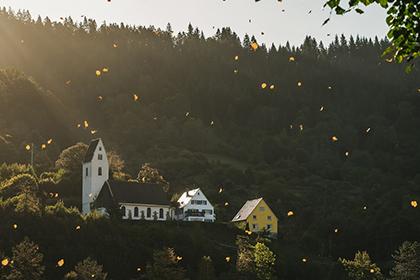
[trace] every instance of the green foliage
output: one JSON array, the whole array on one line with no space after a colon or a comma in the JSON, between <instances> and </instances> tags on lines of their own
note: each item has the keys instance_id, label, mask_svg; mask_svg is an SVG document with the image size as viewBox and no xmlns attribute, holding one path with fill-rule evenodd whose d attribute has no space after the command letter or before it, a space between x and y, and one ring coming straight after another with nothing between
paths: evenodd
<instances>
[{"instance_id":1,"label":"green foliage","mask_svg":"<svg viewBox=\"0 0 420 280\"><path fill-rule=\"evenodd\" d=\"M85 143L78 143L69 147L61 152L58 159L55 164L57 169L62 169L66 172L70 174L70 176L74 176L81 175L81 163L82 163L88 147Z\"/></svg>"},{"instance_id":2,"label":"green foliage","mask_svg":"<svg viewBox=\"0 0 420 280\"><path fill-rule=\"evenodd\" d=\"M255 275L255 262L254 247L252 244L250 239L244 236L237 236L236 244L238 249L237 250L237 254L236 269L241 277L245 279L252 279Z\"/></svg>"},{"instance_id":3,"label":"green foliage","mask_svg":"<svg viewBox=\"0 0 420 280\"><path fill-rule=\"evenodd\" d=\"M270 280L274 279L274 267L276 258L275 257L274 253L263 243L257 242L255 246L254 257L255 267L257 279L262 280Z\"/></svg>"},{"instance_id":4,"label":"green foliage","mask_svg":"<svg viewBox=\"0 0 420 280\"><path fill-rule=\"evenodd\" d=\"M46 215L50 215L56 217L66 218L70 217L77 218L81 219L81 215L78 209L74 207L69 208L65 206L63 201L61 200L56 203L57 204L46 206L45 209L45 213Z\"/></svg>"},{"instance_id":5,"label":"green foliage","mask_svg":"<svg viewBox=\"0 0 420 280\"><path fill-rule=\"evenodd\" d=\"M392 257L394 261L394 266L390 272L391 280L413 280L420 279L420 244L417 242L411 242L405 241L396 251Z\"/></svg>"},{"instance_id":6,"label":"green foliage","mask_svg":"<svg viewBox=\"0 0 420 280\"><path fill-rule=\"evenodd\" d=\"M88 280L92 279L99 280L106 280L107 278L107 273L103 272L103 267L97 263L98 262L90 258L86 258L75 266L74 271L69 272L65 277L66 280Z\"/></svg>"},{"instance_id":7,"label":"green foliage","mask_svg":"<svg viewBox=\"0 0 420 280\"><path fill-rule=\"evenodd\" d=\"M348 12L354 10L358 13L363 13L363 11L360 7L360 5L368 6L372 4L379 4L382 8L387 9L387 13L386 22L389 26L388 37L392 42L392 46L388 48L385 54L392 52L394 53L394 59L399 63L405 60L408 62L420 56L420 20L420 4L416 1L392 0L349 0L348 3L349 9L343 8L342 4L346 0L330 0L325 3L338 14L340 15Z\"/></svg>"},{"instance_id":8,"label":"green foliage","mask_svg":"<svg viewBox=\"0 0 420 280\"><path fill-rule=\"evenodd\" d=\"M40 215L41 213L40 207L41 208L40 202L38 198L34 192L28 188L26 188L16 197L17 199L17 203L15 209L16 212L31 215Z\"/></svg>"},{"instance_id":9,"label":"green foliage","mask_svg":"<svg viewBox=\"0 0 420 280\"><path fill-rule=\"evenodd\" d=\"M12 256L13 263L9 264L11 265L10 272L6 275L5 279L10 280L38 280L43 279L43 275L45 268L42 264L43 260L43 254L39 252L39 247L34 243L27 238L25 238L22 242L13 247L13 258Z\"/></svg>"},{"instance_id":10,"label":"green foliage","mask_svg":"<svg viewBox=\"0 0 420 280\"><path fill-rule=\"evenodd\" d=\"M61 180L65 173L65 170L63 169L58 169L57 171L51 172L44 172L39 176L40 182L43 181L50 181L54 183L58 183Z\"/></svg>"},{"instance_id":11,"label":"green foliage","mask_svg":"<svg viewBox=\"0 0 420 280\"><path fill-rule=\"evenodd\" d=\"M111 174L113 180L126 181L130 179L131 179L130 175L124 172L125 164L124 160L121 157L117 152L113 151L108 151L107 154L109 165L109 167Z\"/></svg>"},{"instance_id":12,"label":"green foliage","mask_svg":"<svg viewBox=\"0 0 420 280\"><path fill-rule=\"evenodd\" d=\"M354 260L339 259L339 261L344 267L348 274L349 279L354 280L380 280L384 279L380 269L376 264L371 261L370 257L366 251L361 252L359 250L355 255Z\"/></svg>"},{"instance_id":13,"label":"green foliage","mask_svg":"<svg viewBox=\"0 0 420 280\"><path fill-rule=\"evenodd\" d=\"M38 189L37 183L35 179L32 175L28 174L20 174L2 182L0 182L0 195L6 198L6 197L10 197L15 195L21 192L25 189L28 188L33 191L37 191Z\"/></svg>"},{"instance_id":14,"label":"green foliage","mask_svg":"<svg viewBox=\"0 0 420 280\"><path fill-rule=\"evenodd\" d=\"M21 164L15 163L10 164L2 163L0 166L0 182L2 182L13 177L17 175L28 173L30 173L30 169L28 165Z\"/></svg>"},{"instance_id":15,"label":"green foliage","mask_svg":"<svg viewBox=\"0 0 420 280\"><path fill-rule=\"evenodd\" d=\"M146 164L143 164L138 174L137 179L138 180L143 183L150 183L157 184L161 185L166 193L169 189L169 184L161 174L160 176L159 170L156 168L152 167L149 163L144 163Z\"/></svg>"},{"instance_id":16,"label":"green foliage","mask_svg":"<svg viewBox=\"0 0 420 280\"><path fill-rule=\"evenodd\" d=\"M189 33L174 34L154 28L110 24L98 26L92 19L78 25L70 17L58 22L32 20L28 12L13 13L2 9L0 15L0 43L0 66L21 69L51 91L44 90L30 78L17 71L0 71L0 159L5 162L28 162L30 154L24 147L29 141L35 143L35 166L37 171L51 172L53 163L63 148L78 141L88 142L92 136L90 129L98 130L96 136L104 138L106 147L117 149L125 161L124 172L120 162L111 168L114 178L125 180L129 177L126 173L137 174L139 165L148 162L157 170L149 178L160 180L161 175L171 186L168 196L183 192L186 186L200 186L215 207L218 224L135 222L107 219L95 212L82 219L77 211L64 205L80 206L81 164L84 149L76 149L77 158L65 155L62 168L55 174L43 173L39 182L41 216L15 212L22 188L11 189L10 198L0 191L0 242L6 252L26 232L45 249L48 279L61 279L65 272L55 268L58 253L72 264L92 252L113 279L139 277L136 268L151 262L153 250L172 246L183 256L182 265L188 268L187 276L194 279L203 255L211 257L217 274L223 279L255 279L254 240L250 237L247 245L235 247L235 236L244 232L223 223L230 220L247 199L264 196L279 219L280 239L269 244L279 262L275 275L282 279L340 279L342 271L330 273L338 257L348 255L363 247L384 263L390 260L389 253L405 240L415 240L420 234L420 212L410 206L410 200L419 199L420 134L415 128L420 127L417 67L413 75L404 75L399 64L385 63L378 56L391 44L385 39L337 36L327 47L308 36L301 46L262 46L256 51L248 51L252 36L246 36L243 41L229 28L220 29L214 37L204 38L192 27ZM6 166L1 185L8 184L12 177L23 173L24 168ZM55 142L42 151L39 146L52 136ZM108 66L109 73L96 77L95 70ZM261 90L261 82L276 85L274 90ZM64 202L58 202L48 195L56 192ZM89 128L76 128L85 119L89 121ZM300 260L303 256L311 256L303 269ZM10 224L20 224L17 230L11 230ZM135 92L140 98L135 103L132 96ZM337 142L330 141L333 134L339 138ZM225 256L232 256L232 262L225 262ZM28 61L21 59L20 53L25 53ZM296 214L287 218L290 209Z\"/></svg>"},{"instance_id":17,"label":"green foliage","mask_svg":"<svg viewBox=\"0 0 420 280\"><path fill-rule=\"evenodd\" d=\"M149 264L146 269L147 279L154 280L185 280L185 270L179 266L178 262L177 257L173 248L164 248L166 249L155 251L153 254L153 264Z\"/></svg>"}]
</instances>

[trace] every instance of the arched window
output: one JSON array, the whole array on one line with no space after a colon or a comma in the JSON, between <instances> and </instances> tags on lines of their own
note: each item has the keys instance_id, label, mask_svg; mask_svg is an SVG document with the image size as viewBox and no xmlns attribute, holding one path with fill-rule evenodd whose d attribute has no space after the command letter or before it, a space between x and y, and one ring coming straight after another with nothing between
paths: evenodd
<instances>
[{"instance_id":1,"label":"arched window","mask_svg":"<svg viewBox=\"0 0 420 280\"><path fill-rule=\"evenodd\" d=\"M98 176L102 176L102 167L98 167Z\"/></svg>"},{"instance_id":2,"label":"arched window","mask_svg":"<svg viewBox=\"0 0 420 280\"><path fill-rule=\"evenodd\" d=\"M125 217L126 215L126 207L124 206L121 207L122 216Z\"/></svg>"},{"instance_id":3,"label":"arched window","mask_svg":"<svg viewBox=\"0 0 420 280\"><path fill-rule=\"evenodd\" d=\"M139 211L138 207L134 207L134 217L138 217L139 215Z\"/></svg>"},{"instance_id":4,"label":"arched window","mask_svg":"<svg viewBox=\"0 0 420 280\"><path fill-rule=\"evenodd\" d=\"M147 218L150 218L151 216L151 208L147 208Z\"/></svg>"},{"instance_id":5,"label":"arched window","mask_svg":"<svg viewBox=\"0 0 420 280\"><path fill-rule=\"evenodd\" d=\"M162 219L164 218L164 210L161 208L160 207L159 214L159 218Z\"/></svg>"}]
</instances>

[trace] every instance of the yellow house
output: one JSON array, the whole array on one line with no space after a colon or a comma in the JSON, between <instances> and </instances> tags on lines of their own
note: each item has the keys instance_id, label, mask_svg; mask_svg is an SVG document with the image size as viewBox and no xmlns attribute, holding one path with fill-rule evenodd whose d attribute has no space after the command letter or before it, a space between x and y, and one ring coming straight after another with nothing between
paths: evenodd
<instances>
[{"instance_id":1,"label":"yellow house","mask_svg":"<svg viewBox=\"0 0 420 280\"><path fill-rule=\"evenodd\" d=\"M276 216L264 200L265 199L261 198L256 199L247 201L231 221L240 228L254 232L261 232L265 231L269 232L273 235L277 235L278 231L278 219Z\"/></svg>"}]
</instances>

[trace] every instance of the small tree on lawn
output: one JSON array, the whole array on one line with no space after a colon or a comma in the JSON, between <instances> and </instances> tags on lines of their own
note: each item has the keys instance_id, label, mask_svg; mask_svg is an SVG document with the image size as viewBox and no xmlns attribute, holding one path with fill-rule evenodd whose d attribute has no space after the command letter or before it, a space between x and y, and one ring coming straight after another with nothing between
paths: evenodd
<instances>
[{"instance_id":1,"label":"small tree on lawn","mask_svg":"<svg viewBox=\"0 0 420 280\"><path fill-rule=\"evenodd\" d=\"M384 279L380 269L376 264L371 261L370 257L366 251L361 252L359 250L355 255L354 260L339 259L339 261L344 267L347 272L350 279L353 280L380 280Z\"/></svg>"}]
</instances>

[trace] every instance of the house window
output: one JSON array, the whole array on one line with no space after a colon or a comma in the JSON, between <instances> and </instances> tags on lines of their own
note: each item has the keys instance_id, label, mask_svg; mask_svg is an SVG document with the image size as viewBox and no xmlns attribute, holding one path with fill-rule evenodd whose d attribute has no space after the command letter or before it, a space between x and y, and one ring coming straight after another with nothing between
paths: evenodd
<instances>
[{"instance_id":1,"label":"house window","mask_svg":"<svg viewBox=\"0 0 420 280\"><path fill-rule=\"evenodd\" d=\"M203 204L206 205L207 205L207 201L203 200Z\"/></svg>"},{"instance_id":2,"label":"house window","mask_svg":"<svg viewBox=\"0 0 420 280\"><path fill-rule=\"evenodd\" d=\"M98 154L98 160L102 160L103 159L103 155L102 154Z\"/></svg>"},{"instance_id":3,"label":"house window","mask_svg":"<svg viewBox=\"0 0 420 280\"><path fill-rule=\"evenodd\" d=\"M160 207L159 214L159 218L162 219L164 218L164 210L161 208Z\"/></svg>"},{"instance_id":4,"label":"house window","mask_svg":"<svg viewBox=\"0 0 420 280\"><path fill-rule=\"evenodd\" d=\"M262 206L260 207L259 208L260 211L264 211L266 209Z\"/></svg>"},{"instance_id":5,"label":"house window","mask_svg":"<svg viewBox=\"0 0 420 280\"><path fill-rule=\"evenodd\" d=\"M253 220L256 220L257 218L257 216L255 215L253 215Z\"/></svg>"},{"instance_id":6,"label":"house window","mask_svg":"<svg viewBox=\"0 0 420 280\"><path fill-rule=\"evenodd\" d=\"M147 213L147 218L150 218L151 216L151 208L147 208L147 212L146 215Z\"/></svg>"},{"instance_id":7,"label":"house window","mask_svg":"<svg viewBox=\"0 0 420 280\"><path fill-rule=\"evenodd\" d=\"M122 216L125 217L126 215L126 207L124 206L121 207Z\"/></svg>"},{"instance_id":8,"label":"house window","mask_svg":"<svg viewBox=\"0 0 420 280\"><path fill-rule=\"evenodd\" d=\"M257 230L258 229L258 225L256 224L252 224L252 229Z\"/></svg>"},{"instance_id":9,"label":"house window","mask_svg":"<svg viewBox=\"0 0 420 280\"><path fill-rule=\"evenodd\" d=\"M86 168L85 171L85 176L88 176L88 168Z\"/></svg>"},{"instance_id":10,"label":"house window","mask_svg":"<svg viewBox=\"0 0 420 280\"><path fill-rule=\"evenodd\" d=\"M134 207L134 217L138 217L139 215L139 211L138 207Z\"/></svg>"},{"instance_id":11,"label":"house window","mask_svg":"<svg viewBox=\"0 0 420 280\"><path fill-rule=\"evenodd\" d=\"M98 167L98 176L102 176L102 167Z\"/></svg>"},{"instance_id":12,"label":"house window","mask_svg":"<svg viewBox=\"0 0 420 280\"><path fill-rule=\"evenodd\" d=\"M270 231L272 229L272 225L271 224L267 224L267 228L266 226L267 231Z\"/></svg>"},{"instance_id":13,"label":"house window","mask_svg":"<svg viewBox=\"0 0 420 280\"><path fill-rule=\"evenodd\" d=\"M270 220L273 218L269 215L268 217L267 215L267 219Z\"/></svg>"},{"instance_id":14,"label":"house window","mask_svg":"<svg viewBox=\"0 0 420 280\"><path fill-rule=\"evenodd\" d=\"M191 200L191 205L194 205L195 204L195 200Z\"/></svg>"}]
</instances>

